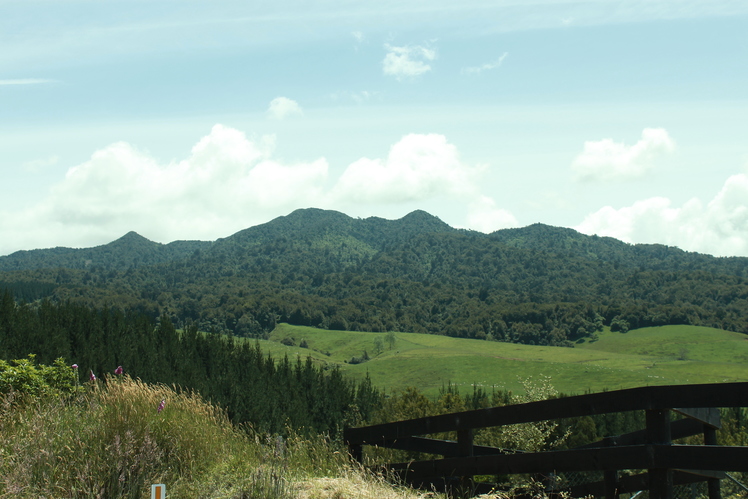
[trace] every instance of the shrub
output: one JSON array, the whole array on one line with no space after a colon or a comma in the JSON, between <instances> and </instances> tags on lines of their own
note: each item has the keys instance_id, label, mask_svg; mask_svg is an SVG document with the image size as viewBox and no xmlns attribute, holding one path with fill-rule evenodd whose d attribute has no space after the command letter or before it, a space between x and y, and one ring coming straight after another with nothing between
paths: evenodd
<instances>
[{"instance_id":1,"label":"shrub","mask_svg":"<svg viewBox=\"0 0 748 499\"><path fill-rule=\"evenodd\" d=\"M8 394L12 392L33 396L72 394L77 388L77 374L74 368L66 364L63 359L57 359L52 366L35 365L35 355L31 355L26 359L15 360L8 362L0 359L0 394Z\"/></svg>"},{"instance_id":2,"label":"shrub","mask_svg":"<svg viewBox=\"0 0 748 499\"><path fill-rule=\"evenodd\" d=\"M355 356L351 358L348 362L350 364L360 364L369 361L370 359L368 352L365 349L361 357L357 357Z\"/></svg>"},{"instance_id":3,"label":"shrub","mask_svg":"<svg viewBox=\"0 0 748 499\"><path fill-rule=\"evenodd\" d=\"M615 317L611 322L610 329L613 332L618 332L625 333L629 331L630 325L628 321L619 317Z\"/></svg>"}]
</instances>

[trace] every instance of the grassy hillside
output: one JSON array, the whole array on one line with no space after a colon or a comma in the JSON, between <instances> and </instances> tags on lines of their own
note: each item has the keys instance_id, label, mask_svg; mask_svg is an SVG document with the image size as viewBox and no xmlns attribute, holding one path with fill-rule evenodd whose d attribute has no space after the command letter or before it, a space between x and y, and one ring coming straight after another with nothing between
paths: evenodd
<instances>
[{"instance_id":1,"label":"grassy hillside","mask_svg":"<svg viewBox=\"0 0 748 499\"><path fill-rule=\"evenodd\" d=\"M748 381L748 336L710 328L687 326L667 326L634 330L627 333L613 333L606 329L595 342L582 343L575 348L535 346L411 333L394 333L395 341L393 348L388 348L387 333L332 331L280 324L272 333L269 341L261 342L263 349L275 356L311 356L321 362L340 365L343 371L354 376L364 376L368 372L375 385L388 391L414 386L431 395L436 394L442 386L451 383L469 391L472 385L520 391L519 378L550 376L555 387L562 393L579 393L648 385L677 384L737 381ZM354 357L361 357L365 350L372 360L355 365L347 363ZM292 339L296 346L288 346L280 343L285 338ZM384 347L377 355L377 339ZM303 339L309 348L297 347Z\"/></svg>"},{"instance_id":2,"label":"grassy hillside","mask_svg":"<svg viewBox=\"0 0 748 499\"><path fill-rule=\"evenodd\" d=\"M578 346L585 349L625 354L646 355L667 359L689 360L710 363L740 364L748 362L748 335L711 328L681 325L643 328L623 333L614 333L607 330L599 336L599 340L594 342L586 342Z\"/></svg>"}]
</instances>

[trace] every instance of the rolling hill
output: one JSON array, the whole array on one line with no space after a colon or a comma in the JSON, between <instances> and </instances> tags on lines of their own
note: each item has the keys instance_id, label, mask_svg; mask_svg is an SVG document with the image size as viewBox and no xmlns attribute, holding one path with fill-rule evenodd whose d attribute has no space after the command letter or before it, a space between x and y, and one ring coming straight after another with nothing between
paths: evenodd
<instances>
[{"instance_id":1,"label":"rolling hill","mask_svg":"<svg viewBox=\"0 0 748 499\"><path fill-rule=\"evenodd\" d=\"M520 378L549 376L554 386L562 393L571 394L653 385L748 381L748 339L745 335L711 328L687 326L665 326L618 333L607 330L595 342L586 342L573 349L558 347L524 345L409 333L395 333L396 340L392 349L388 347L385 333L327 331L318 329L280 324L260 346L277 358L311 355L319 364L338 365L343 372L359 378L369 374L375 386L390 392L413 386L433 397L447 384L455 385L466 395L474 384L490 390L494 388L521 392ZM352 357L361 357L365 350L371 358L368 362L349 364ZM298 347L303 339L308 348ZM375 345L379 343L383 346L380 352ZM296 346L284 345L283 340Z\"/></svg>"}]
</instances>

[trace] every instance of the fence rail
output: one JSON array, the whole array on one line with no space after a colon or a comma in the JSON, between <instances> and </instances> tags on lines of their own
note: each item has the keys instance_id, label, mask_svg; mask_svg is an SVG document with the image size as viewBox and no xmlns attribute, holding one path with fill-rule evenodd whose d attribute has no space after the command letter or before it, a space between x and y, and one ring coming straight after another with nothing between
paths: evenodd
<instances>
[{"instance_id":1,"label":"fence rail","mask_svg":"<svg viewBox=\"0 0 748 499\"><path fill-rule=\"evenodd\" d=\"M748 382L643 387L454 413L356 428L345 429L344 436L352 456L362 461L362 446L367 445L441 455L445 458L405 463L391 463L387 467L413 484L433 484L454 477L468 478L477 475L603 471L606 480L575 487L573 494L615 497L622 493L648 489L650 499L671 499L673 484L707 481L710 499L720 499L719 481L727 471L748 471L748 446L717 446L716 431L720 426L718 407L748 407ZM640 431L612 437L572 450L540 452L521 452L473 444L473 430L515 424L641 410L645 411L646 427ZM672 440L700 434L704 434L704 445L675 445ZM457 442L422 437L428 434L457 432ZM619 477L619 470L638 469L648 471L635 476ZM672 412L682 414L686 419L671 421Z\"/></svg>"}]
</instances>

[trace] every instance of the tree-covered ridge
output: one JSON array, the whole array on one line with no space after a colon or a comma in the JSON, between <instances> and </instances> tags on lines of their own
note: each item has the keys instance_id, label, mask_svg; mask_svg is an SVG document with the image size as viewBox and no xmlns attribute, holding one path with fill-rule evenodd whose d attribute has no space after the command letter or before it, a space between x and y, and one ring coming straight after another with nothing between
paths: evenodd
<instances>
[{"instance_id":1,"label":"tree-covered ridge","mask_svg":"<svg viewBox=\"0 0 748 499\"><path fill-rule=\"evenodd\" d=\"M488 237L512 247L538 250L559 256L570 255L582 256L587 259L607 262L619 266L623 266L645 270L702 270L748 276L748 258L740 257L725 257L717 258L709 255L683 251L678 248L657 244L629 244L610 237L588 236L571 229L537 224L518 229L505 229L494 232Z\"/></svg>"},{"instance_id":2,"label":"tree-covered ridge","mask_svg":"<svg viewBox=\"0 0 748 499\"><path fill-rule=\"evenodd\" d=\"M97 307L107 305L144 312L154 318L165 314L178 325L194 321L201 329L254 337L266 335L279 322L335 329L421 332L534 344L569 345L583 337L593 336L604 324L618 330L664 324L693 324L748 333L748 258L716 258L658 245L630 245L613 239L582 235L572 230L539 225L485 234L456 230L424 212L415 212L395 222L376 218L357 220L337 212L303 209L269 223L243 231L183 258L118 270L92 265L85 269L48 269L0 274L0 287L29 289L32 283L46 283L37 294L54 285L53 300L73 300Z\"/></svg>"},{"instance_id":3,"label":"tree-covered ridge","mask_svg":"<svg viewBox=\"0 0 748 499\"><path fill-rule=\"evenodd\" d=\"M210 247L213 243L200 241L177 241L164 245L149 240L134 232L130 232L120 238L108 244L91 248L77 249L60 247L49 249L19 251L7 256L0 257L0 271L8 271L51 268L83 269L93 267L100 267L109 270L122 270L143 265L150 265L185 258L197 251Z\"/></svg>"}]
</instances>

